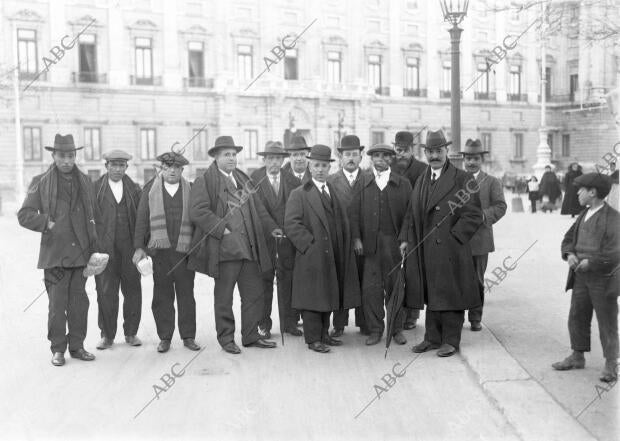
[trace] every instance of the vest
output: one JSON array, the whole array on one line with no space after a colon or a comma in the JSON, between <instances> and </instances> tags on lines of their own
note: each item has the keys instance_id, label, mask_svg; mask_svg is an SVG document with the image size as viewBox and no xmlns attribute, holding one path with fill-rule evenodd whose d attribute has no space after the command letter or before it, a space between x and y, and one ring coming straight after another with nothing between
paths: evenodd
<instances>
[{"instance_id":1,"label":"vest","mask_svg":"<svg viewBox=\"0 0 620 441\"><path fill-rule=\"evenodd\" d=\"M115 225L115 244L119 247L125 247L127 242L131 242L131 237L129 225L129 218L126 199L124 194L121 201L117 203L115 208L116 212Z\"/></svg>"},{"instance_id":2,"label":"vest","mask_svg":"<svg viewBox=\"0 0 620 441\"><path fill-rule=\"evenodd\" d=\"M388 195L388 184L383 191L379 191L378 185L376 189L379 194L379 211L378 209L379 217L379 231L387 235L394 236L395 234L394 226L390 209Z\"/></svg>"},{"instance_id":3,"label":"vest","mask_svg":"<svg viewBox=\"0 0 620 441\"><path fill-rule=\"evenodd\" d=\"M601 210L599 210L585 222L583 220L580 224L577 234L578 234L577 241L575 247L576 254L579 259L587 258L594 255L598 255L600 252L600 234L597 234L596 228L597 226L597 222L600 216Z\"/></svg>"},{"instance_id":4,"label":"vest","mask_svg":"<svg viewBox=\"0 0 620 441\"><path fill-rule=\"evenodd\" d=\"M166 225L168 237L171 245L171 249L176 249L180 230L183 208L183 201L181 183L174 196L172 198L163 186L163 189L162 187L164 208L166 219Z\"/></svg>"}]
</instances>

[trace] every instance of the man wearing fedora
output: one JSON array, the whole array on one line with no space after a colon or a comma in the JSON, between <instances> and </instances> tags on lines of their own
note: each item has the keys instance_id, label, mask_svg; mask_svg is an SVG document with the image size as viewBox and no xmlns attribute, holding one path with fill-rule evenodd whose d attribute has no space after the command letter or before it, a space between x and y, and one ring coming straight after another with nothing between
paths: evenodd
<instances>
[{"instance_id":1,"label":"man wearing fedora","mask_svg":"<svg viewBox=\"0 0 620 441\"><path fill-rule=\"evenodd\" d=\"M314 145L309 156L311 179L306 181L292 192L286 206L285 217L285 231L296 250L295 262L293 274L293 307L302 312L304 336L309 349L322 353L329 352L328 346L339 346L343 342L328 335L330 314L334 311L354 308L360 305L359 280L351 241L349 221L344 203L327 179L331 165L331 149L324 145Z\"/></svg>"},{"instance_id":2,"label":"man wearing fedora","mask_svg":"<svg viewBox=\"0 0 620 441\"><path fill-rule=\"evenodd\" d=\"M273 270L266 238L271 235L281 235L282 231L269 215L256 193L256 185L261 185L264 181L253 183L247 175L237 168L237 154L244 148L235 144L232 136L221 136L216 139L215 144L208 152L215 160L204 174L196 178L191 193L191 219L197 227L192 241L192 253L190 257L190 267L215 279L214 294L214 311L218 343L227 352L238 355L241 351L234 341L235 319L232 308L234 287L238 286L241 302L241 330L243 347L274 348L276 343L259 336L258 327L264 311L263 283L262 274Z\"/></svg>"},{"instance_id":3,"label":"man wearing fedora","mask_svg":"<svg viewBox=\"0 0 620 441\"><path fill-rule=\"evenodd\" d=\"M161 173L145 185L138 208L134 238L134 265L147 257L147 253L152 256L154 285L153 290L152 310L160 342L156 350L162 354L169 350L175 327L175 315L174 302L176 297L178 312L178 323L179 333L185 347L194 351L200 350L200 346L195 342L196 328L196 308L194 294L194 286L195 272L188 267L187 257L190 247L193 230L190 217L190 184L182 175L184 166L190 162L182 155L174 152L167 152L158 156L157 160L161 162Z\"/></svg>"},{"instance_id":4,"label":"man wearing fedora","mask_svg":"<svg viewBox=\"0 0 620 441\"><path fill-rule=\"evenodd\" d=\"M394 143L395 159L391 165L391 170L396 173L408 179L412 188L414 187L415 183L419 176L423 175L428 165L416 159L414 153L414 138L412 133L407 131L400 131L396 133ZM420 314L420 310L409 308L405 308L405 320L404 329L410 330L415 328Z\"/></svg>"},{"instance_id":5,"label":"man wearing fedora","mask_svg":"<svg viewBox=\"0 0 620 441\"><path fill-rule=\"evenodd\" d=\"M123 294L123 328L126 342L132 346L138 346L142 343L136 335L140 324L142 301L141 276L131 259L134 253L133 242L137 211L142 189L126 173L129 161L133 156L122 150L113 150L103 154L107 172L95 182L97 209L97 229L102 251L110 256L105 270L95 277L96 282L98 309L98 324L101 331L101 339L96 348L102 350L112 347L116 333L119 304L119 286Z\"/></svg>"},{"instance_id":6,"label":"man wearing fedora","mask_svg":"<svg viewBox=\"0 0 620 441\"><path fill-rule=\"evenodd\" d=\"M341 168L335 173L328 176L327 180L342 199L344 203L347 214L350 220L350 208L352 199L361 191L362 176L364 173L360 167L360 163L362 159L361 153L364 148L361 144L359 138L355 135L345 135L341 140L338 150L340 157L340 162ZM334 312L332 321L333 329L330 335L337 338L343 335L344 327L348 325L349 310L343 310ZM361 306L355 309L355 324L359 327L362 334L367 335L368 331L364 323L364 316ZM363 255L356 254L356 263L361 284L363 264Z\"/></svg>"},{"instance_id":7,"label":"man wearing fedora","mask_svg":"<svg viewBox=\"0 0 620 441\"><path fill-rule=\"evenodd\" d=\"M51 342L52 364L59 367L65 364L64 353L68 347L71 357L86 361L93 361L96 357L84 349L83 345L86 334L89 302L85 289L86 279L83 275L83 269L87 265L90 256L99 247L95 222L95 199L92 183L87 175L83 174L75 165L76 151L84 147L76 147L72 136L56 134L53 147L44 147L52 153L53 163L46 172L33 178L23 204L18 213L18 220L21 226L42 233L38 263L38 268L44 270L44 281L49 299L48 328L48 338Z\"/></svg>"},{"instance_id":8,"label":"man wearing fedora","mask_svg":"<svg viewBox=\"0 0 620 441\"><path fill-rule=\"evenodd\" d=\"M488 174L481 170L481 166L484 161L484 154L489 153L484 150L479 139L474 140L468 139L462 152L465 170L474 176L476 185L470 185L470 188L477 188L483 215L483 222L475 233L470 242L476 274L482 287L484 286L484 276L488 261L488 254L494 251L493 225L505 215L507 207L504 196L502 183L499 179ZM481 305L468 311L468 317L472 331L480 331L484 300L484 288L480 289Z\"/></svg>"},{"instance_id":9,"label":"man wearing fedora","mask_svg":"<svg viewBox=\"0 0 620 441\"><path fill-rule=\"evenodd\" d=\"M288 163L284 165L283 170L284 171L292 173L295 178L297 178L300 184L310 178L310 173L308 169L308 162L307 155L311 148L307 144L303 136L294 136L285 151L290 154Z\"/></svg>"},{"instance_id":10,"label":"man wearing fedora","mask_svg":"<svg viewBox=\"0 0 620 441\"><path fill-rule=\"evenodd\" d=\"M395 154L394 149L387 145L377 144L366 152L371 158L373 171L362 176L361 191L354 195L351 207L351 225L354 250L357 255L364 255L364 263L361 301L365 319L370 335L366 341L367 346L378 344L384 331L384 303L386 299L384 293L391 293L398 273L394 269L398 267L400 259L398 238L412 190L409 181L390 170L390 166ZM401 310L398 314L393 331L394 342L401 345L406 344L406 340L401 331L404 320L404 311Z\"/></svg>"},{"instance_id":11,"label":"man wearing fedora","mask_svg":"<svg viewBox=\"0 0 620 441\"><path fill-rule=\"evenodd\" d=\"M569 268L566 290L572 289L571 303L568 320L568 325L572 354L562 361L553 363L552 367L557 370L583 369L585 365L584 352L590 352L590 330L593 310L597 318L603 354L606 360L604 369L599 379L604 382L612 383L617 381L617 361L619 348L618 329L618 306L620 262L620 213L603 201L609 193L612 182L609 176L594 172L581 175L573 181L578 188L579 203L585 208L565 235L561 245L562 258L567 261Z\"/></svg>"},{"instance_id":12,"label":"man wearing fedora","mask_svg":"<svg viewBox=\"0 0 620 441\"><path fill-rule=\"evenodd\" d=\"M447 158L450 142L446 141L443 131L427 132L425 153L429 166L425 174L416 181L401 232L401 251L406 258L406 305L420 310L426 302L425 331L424 341L413 347L413 351L418 353L439 348L438 357L452 356L459 348L465 310L480 306L481 300L479 293L481 287L474 270L473 259L469 242L482 222L482 213L476 187L467 188L467 184L473 179L472 175L453 166Z\"/></svg>"},{"instance_id":13,"label":"man wearing fedora","mask_svg":"<svg viewBox=\"0 0 620 441\"><path fill-rule=\"evenodd\" d=\"M291 305L292 297L292 275L295 253L290 240L281 234L284 227L284 216L286 203L293 189L299 186L299 182L291 173L283 172L281 168L285 158L291 155L284 150L281 141L269 141L266 145L264 151L258 153L264 160L265 166L255 171L251 177L257 188L259 196L270 218L280 228L276 236L270 235L266 237L269 254L274 266L272 270L263 273L263 294L265 302L262 319L259 324L259 333L270 339L272 324L271 316L273 299L273 278L277 276L277 295L280 326L281 331L296 336L301 336L302 332L296 326L296 317Z\"/></svg>"}]
</instances>

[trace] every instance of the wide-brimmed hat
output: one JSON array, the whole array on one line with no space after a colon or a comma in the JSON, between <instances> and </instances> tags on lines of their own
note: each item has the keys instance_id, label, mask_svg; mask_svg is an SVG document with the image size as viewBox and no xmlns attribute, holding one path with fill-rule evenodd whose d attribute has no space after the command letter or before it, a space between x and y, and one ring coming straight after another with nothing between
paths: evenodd
<instances>
[{"instance_id":1,"label":"wide-brimmed hat","mask_svg":"<svg viewBox=\"0 0 620 441\"><path fill-rule=\"evenodd\" d=\"M355 135L347 135L342 138L340 142L340 146L337 150L340 152L347 150L358 150L360 151L364 149L364 146L361 146L359 138Z\"/></svg>"},{"instance_id":2,"label":"wide-brimmed hat","mask_svg":"<svg viewBox=\"0 0 620 441\"><path fill-rule=\"evenodd\" d=\"M472 140L468 138L463 149L460 153L463 155L468 155L481 154L488 153L488 151L484 150L481 143L479 139Z\"/></svg>"},{"instance_id":3,"label":"wide-brimmed hat","mask_svg":"<svg viewBox=\"0 0 620 441\"><path fill-rule=\"evenodd\" d=\"M171 166L173 165L184 166L190 163L184 156L179 153L171 152L166 152L156 157L157 160L166 165Z\"/></svg>"},{"instance_id":4,"label":"wide-brimmed hat","mask_svg":"<svg viewBox=\"0 0 620 441\"><path fill-rule=\"evenodd\" d=\"M366 154L370 156L374 153L381 153L379 152L395 155L396 153L392 147L388 145L384 144L377 144L368 149Z\"/></svg>"},{"instance_id":5,"label":"wide-brimmed hat","mask_svg":"<svg viewBox=\"0 0 620 441\"><path fill-rule=\"evenodd\" d=\"M132 159L132 155L124 151L119 149L118 149L113 150L108 152L106 152L101 156L107 161L128 161Z\"/></svg>"},{"instance_id":6,"label":"wide-brimmed hat","mask_svg":"<svg viewBox=\"0 0 620 441\"><path fill-rule=\"evenodd\" d=\"M270 155L283 156L287 156L285 157L291 156L289 152L285 151L280 141L269 141L266 145L264 151L258 152L257 151L257 155L264 156Z\"/></svg>"},{"instance_id":7,"label":"wide-brimmed hat","mask_svg":"<svg viewBox=\"0 0 620 441\"><path fill-rule=\"evenodd\" d=\"M323 161L332 162L335 160L331 158L331 148L325 145L317 144L312 146L310 150L310 154L306 158L316 160Z\"/></svg>"},{"instance_id":8,"label":"wide-brimmed hat","mask_svg":"<svg viewBox=\"0 0 620 441\"><path fill-rule=\"evenodd\" d=\"M413 134L407 131L400 131L396 133L395 138L393 145L404 146L412 146L414 141Z\"/></svg>"},{"instance_id":9,"label":"wide-brimmed hat","mask_svg":"<svg viewBox=\"0 0 620 441\"><path fill-rule=\"evenodd\" d=\"M54 141L54 147L46 146L45 147L46 150L51 151L70 152L80 150L84 148L83 146L79 147L76 147L74 141L73 137L71 134L64 136L56 133Z\"/></svg>"},{"instance_id":10,"label":"wide-brimmed hat","mask_svg":"<svg viewBox=\"0 0 620 441\"><path fill-rule=\"evenodd\" d=\"M609 194L612 184L610 177L597 172L593 172L589 173L583 174L574 179L573 184L578 187L593 188L597 188L597 194L599 199L603 199Z\"/></svg>"},{"instance_id":11,"label":"wide-brimmed hat","mask_svg":"<svg viewBox=\"0 0 620 441\"><path fill-rule=\"evenodd\" d=\"M219 136L216 140L214 146L208 150L208 154L213 157L216 151L222 148L231 148L236 149L237 153L241 151L244 147L235 145L233 138L230 136Z\"/></svg>"},{"instance_id":12,"label":"wide-brimmed hat","mask_svg":"<svg viewBox=\"0 0 620 441\"><path fill-rule=\"evenodd\" d=\"M287 146L286 150L289 151L310 150L310 148L307 144L304 137L302 136L296 136L291 139L291 140L288 147Z\"/></svg>"},{"instance_id":13,"label":"wide-brimmed hat","mask_svg":"<svg viewBox=\"0 0 620 441\"><path fill-rule=\"evenodd\" d=\"M442 130L436 131L429 131L427 134L425 146L424 148L428 149L435 148L443 147L452 144L452 141L447 141L444 134Z\"/></svg>"}]
</instances>

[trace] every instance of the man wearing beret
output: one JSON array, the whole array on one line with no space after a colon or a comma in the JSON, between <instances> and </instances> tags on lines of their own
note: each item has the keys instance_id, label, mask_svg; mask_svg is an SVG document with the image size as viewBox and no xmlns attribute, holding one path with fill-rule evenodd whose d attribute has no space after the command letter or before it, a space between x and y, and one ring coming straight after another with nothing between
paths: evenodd
<instances>
[{"instance_id":1,"label":"man wearing beret","mask_svg":"<svg viewBox=\"0 0 620 441\"><path fill-rule=\"evenodd\" d=\"M413 149L414 147L414 139L413 134L407 131L400 131L395 134L394 148L396 156L394 161L392 161L391 168L392 171L408 179L412 188L413 188L418 177L424 174L427 164L420 161L415 158ZM409 308L405 308L405 320L404 329L409 330L415 328L420 314L420 310Z\"/></svg>"},{"instance_id":2,"label":"man wearing beret","mask_svg":"<svg viewBox=\"0 0 620 441\"><path fill-rule=\"evenodd\" d=\"M355 135L346 135L341 139L338 151L340 155L341 168L335 173L328 176L327 180L342 199L344 203L347 215L351 220L351 214L350 210L351 202L360 192L364 173L359 166L362 159L361 153L364 148L360 143L359 138ZM332 322L334 328L330 335L337 338L343 335L344 327L348 325L349 310L334 311ZM368 335L368 331L365 325L364 318L364 314L361 307L355 308L355 323L359 327L362 334ZM361 284L363 265L363 256L360 254L356 254L356 263Z\"/></svg>"},{"instance_id":3,"label":"man wearing beret","mask_svg":"<svg viewBox=\"0 0 620 441\"><path fill-rule=\"evenodd\" d=\"M309 154L311 179L306 181L292 192L286 206L285 217L285 231L296 250L295 264L293 274L293 307L302 311L304 336L309 349L321 353L330 352L328 346L338 346L343 342L328 335L330 314L334 311L353 308L360 305L359 280L351 241L349 221L344 204L332 185L326 181L329 172L331 159L331 149L324 145L314 145Z\"/></svg>"},{"instance_id":4,"label":"man wearing beret","mask_svg":"<svg viewBox=\"0 0 620 441\"><path fill-rule=\"evenodd\" d=\"M97 293L98 310L98 324L101 331L101 339L96 348L102 350L112 347L116 333L119 304L119 286L123 294L123 328L126 342L132 346L139 346L142 341L136 336L140 322L142 301L141 277L136 267L131 263L134 251L133 242L137 210L141 195L140 187L126 174L128 162L133 157L123 150L114 150L103 154L107 172L95 182L97 209L97 229L102 251L110 256L106 269L100 274L95 276Z\"/></svg>"},{"instance_id":5,"label":"man wearing beret","mask_svg":"<svg viewBox=\"0 0 620 441\"><path fill-rule=\"evenodd\" d=\"M552 367L557 370L583 369L585 365L584 352L590 352L590 329L593 310L596 315L603 352L606 361L600 380L604 382L617 382L617 361L619 348L618 331L618 311L617 298L619 293L620 243L618 236L620 229L620 214L603 200L611 189L611 181L608 176L597 173L588 173L575 178L574 183L578 188L578 198L581 205L587 207L579 216L565 235L561 246L562 258L569 264L569 272L566 290L572 289L571 303L568 321L569 334L573 353L562 361L554 363Z\"/></svg>"},{"instance_id":6,"label":"man wearing beret","mask_svg":"<svg viewBox=\"0 0 620 441\"><path fill-rule=\"evenodd\" d=\"M51 343L52 363L55 367L65 365L64 353L68 344L70 357L86 361L93 361L96 357L84 349L83 343L86 336L89 301L85 289L86 278L82 274L91 254L97 249L98 243L95 221L95 200L92 181L75 166L76 152L84 147L76 147L72 135L63 136L57 133L54 142L54 147L44 147L52 153L53 163L45 173L34 177L22 206L18 213L18 220L21 226L42 233L41 240L38 267L44 270L44 281L49 299L48 328L48 338Z\"/></svg>"},{"instance_id":7,"label":"man wearing beret","mask_svg":"<svg viewBox=\"0 0 620 441\"><path fill-rule=\"evenodd\" d=\"M188 268L187 259L193 231L189 213L190 203L190 183L182 177L183 167L189 163L184 156L175 152L167 152L158 156L157 160L161 162L161 173L145 185L138 208L134 238L134 246L136 250L133 257L134 265L151 254L153 262L153 292L152 309L160 342L156 350L162 354L169 350L175 327L175 315L174 302L176 297L178 312L178 321L179 333L185 347L196 352L201 348L195 341L196 327L196 310L194 294L194 284L195 272Z\"/></svg>"},{"instance_id":8,"label":"man wearing beret","mask_svg":"<svg viewBox=\"0 0 620 441\"><path fill-rule=\"evenodd\" d=\"M408 180L391 171L389 166L395 154L393 148L387 145L379 144L369 149L367 153L372 159L372 174L365 174L362 178L361 191L353 197L351 208L351 225L354 249L357 255L364 255L364 264L361 301L365 319L370 335L366 341L367 346L378 344L384 331L384 301L384 293L391 293L398 273L396 269L400 261L398 238L412 190ZM401 345L406 344L406 340L401 331L404 320L404 311L400 310L397 316L393 333L394 342Z\"/></svg>"},{"instance_id":9,"label":"man wearing beret","mask_svg":"<svg viewBox=\"0 0 620 441\"><path fill-rule=\"evenodd\" d=\"M232 308L234 287L238 286L241 302L241 330L243 346L267 349L276 347L276 343L259 336L258 327L264 311L263 283L262 274L273 270L266 239L270 236L282 235L282 231L264 208L254 184L247 175L237 168L237 154L244 148L235 144L232 136L219 136L208 152L215 160L202 176L197 176L191 192L191 219L197 227L192 241L191 268L214 278L214 315L218 342L225 351L232 354L239 354L241 350L234 341L235 319Z\"/></svg>"},{"instance_id":10,"label":"man wearing beret","mask_svg":"<svg viewBox=\"0 0 620 441\"><path fill-rule=\"evenodd\" d=\"M265 302L263 314L259 327L259 333L270 339L272 323L271 316L273 297L273 278L277 276L277 296L280 326L281 331L296 336L301 336L303 332L296 328L296 317L291 305L292 297L292 273L294 261L294 249L289 239L277 233L276 236L270 235L266 237L269 253L274 266L273 270L263 273L263 294ZM251 177L257 188L259 196L270 218L278 227L281 233L284 226L284 215L286 203L293 189L299 186L299 182L291 173L283 172L281 169L284 159L291 155L283 149L281 142L268 141L264 151L257 153L264 158L265 166L255 171Z\"/></svg>"}]
</instances>

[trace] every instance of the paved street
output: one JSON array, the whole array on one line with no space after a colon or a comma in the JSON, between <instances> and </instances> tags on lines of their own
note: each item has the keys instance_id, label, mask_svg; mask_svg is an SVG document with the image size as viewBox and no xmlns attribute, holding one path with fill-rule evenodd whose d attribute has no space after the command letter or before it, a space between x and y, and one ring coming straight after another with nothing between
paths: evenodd
<instances>
[{"instance_id":1,"label":"paved street","mask_svg":"<svg viewBox=\"0 0 620 441\"><path fill-rule=\"evenodd\" d=\"M157 337L151 311L152 281L145 277L142 318L139 334L145 345L136 349L125 344L121 336L112 350L98 351L94 348L99 338L94 280L88 279L87 290L91 304L86 348L97 355L97 361L87 363L68 358L65 368L53 367L46 334L47 298L45 293L24 313L24 309L43 291L42 272L35 269L40 236L19 227L15 216L5 209L0 221L4 251L0 257L0 331L5 372L0 381L0 423L2 439L82 439L343 440L594 440L618 440L618 388L596 390L603 361L595 320L592 332L592 352L587 355L586 370L558 373L549 366L570 352L566 322L570 296L564 292L566 265L560 258L560 240L573 220L556 214L509 213L496 227L496 251L490 258L487 276L510 255L507 265L515 268L488 291L482 332L474 333L464 328L461 354L441 360L432 351L416 357L409 348L423 337L423 321L414 331L406 331L407 346L393 346L384 360L384 344L366 348L363 337L350 326L343 337L345 345L325 355L308 351L301 338L289 337L273 351L245 348L240 356L223 353L216 341L213 317L212 279L197 275L198 342L205 348L198 354L185 349L176 333L171 351L163 355L156 352Z\"/></svg>"}]
</instances>

